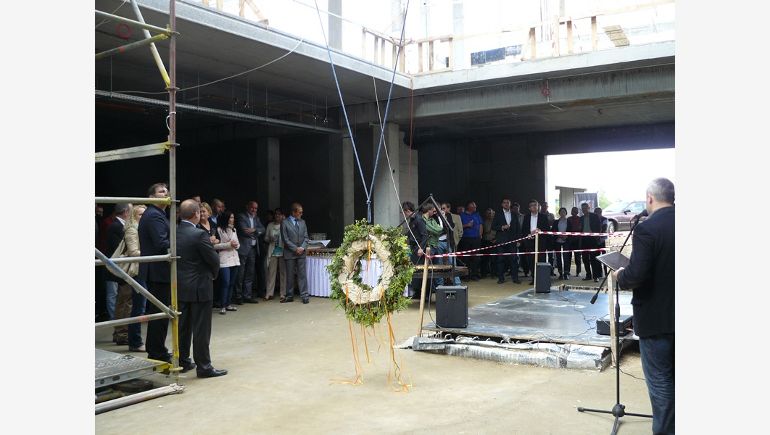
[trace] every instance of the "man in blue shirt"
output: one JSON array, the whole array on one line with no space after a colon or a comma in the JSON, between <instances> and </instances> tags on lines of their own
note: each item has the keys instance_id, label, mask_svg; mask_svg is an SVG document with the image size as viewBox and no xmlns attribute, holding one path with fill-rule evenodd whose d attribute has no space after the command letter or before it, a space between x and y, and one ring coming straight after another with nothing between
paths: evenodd
<instances>
[{"instance_id":1,"label":"man in blue shirt","mask_svg":"<svg viewBox=\"0 0 770 435\"><path fill-rule=\"evenodd\" d=\"M470 201L466 204L465 211L460 215L463 226L463 234L458 249L463 251L480 248L481 238L483 234L482 223L482 219L476 211L476 202ZM472 282L480 280L479 257L474 255L469 257L464 257L469 268L469 278Z\"/></svg>"}]
</instances>

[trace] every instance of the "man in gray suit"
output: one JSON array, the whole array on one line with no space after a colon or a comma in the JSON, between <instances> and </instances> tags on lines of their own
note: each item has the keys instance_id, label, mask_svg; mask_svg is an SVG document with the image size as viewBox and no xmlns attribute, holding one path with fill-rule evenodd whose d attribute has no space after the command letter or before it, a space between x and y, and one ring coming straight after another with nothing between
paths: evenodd
<instances>
[{"instance_id":1,"label":"man in gray suit","mask_svg":"<svg viewBox=\"0 0 770 435\"><path fill-rule=\"evenodd\" d=\"M219 256L212 245L207 232L196 227L200 220L200 206L194 199L182 201L179 214L181 221L177 229L177 252L180 257L177 268L179 309L181 313L179 325L180 345L180 365L185 372L197 367L197 376L202 378L215 377L227 374L226 370L215 369L211 364L209 349L211 330L213 295L213 280L217 277L219 269ZM194 363L190 360L190 347L192 340Z\"/></svg>"},{"instance_id":2,"label":"man in gray suit","mask_svg":"<svg viewBox=\"0 0 770 435\"><path fill-rule=\"evenodd\" d=\"M252 290L255 278L259 279L264 277L264 272L255 274L256 268L265 268L261 261L257 261L261 258L260 251L260 240L266 231L257 214L258 205L256 201L249 201L246 205L246 212L240 213L236 216L236 221L237 233L240 245L238 252L241 266L238 270L238 276L235 291L234 299L238 305L242 302L251 303L258 303L257 298L253 295ZM257 286L261 289L265 287L265 283L261 283Z\"/></svg>"},{"instance_id":3,"label":"man in gray suit","mask_svg":"<svg viewBox=\"0 0 770 435\"><path fill-rule=\"evenodd\" d=\"M298 203L293 203L291 207L291 215L281 223L281 233L284 244L284 258L287 269L287 285L286 298L280 302L292 302L296 283L299 282L299 290L303 304L309 303L309 296L307 287L306 266L306 250L309 240L306 224L301 218L303 211L302 205Z\"/></svg>"}]
</instances>

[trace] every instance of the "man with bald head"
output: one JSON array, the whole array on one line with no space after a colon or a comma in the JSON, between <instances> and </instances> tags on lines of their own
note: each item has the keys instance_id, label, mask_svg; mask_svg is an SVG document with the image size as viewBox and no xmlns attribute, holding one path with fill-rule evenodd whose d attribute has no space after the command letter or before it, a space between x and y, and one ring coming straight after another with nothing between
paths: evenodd
<instances>
[{"instance_id":1,"label":"man with bald head","mask_svg":"<svg viewBox=\"0 0 770 435\"><path fill-rule=\"evenodd\" d=\"M179 209L180 223L177 229L177 253L179 257L177 270L179 310L181 314L179 324L180 350L180 364L183 372L196 368L197 376L203 378L221 376L227 374L226 370L215 369L211 364L209 349L211 330L213 295L213 280L217 277L219 269L219 256L215 250L206 231L196 227L200 220L200 206L193 198L182 202ZM194 364L190 359L190 348L192 340Z\"/></svg>"}]
</instances>

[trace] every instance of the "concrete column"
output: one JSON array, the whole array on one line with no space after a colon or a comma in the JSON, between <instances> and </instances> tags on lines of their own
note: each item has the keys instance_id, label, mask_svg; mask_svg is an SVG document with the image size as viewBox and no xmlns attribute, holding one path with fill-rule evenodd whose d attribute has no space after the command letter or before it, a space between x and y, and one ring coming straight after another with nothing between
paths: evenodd
<instances>
[{"instance_id":1,"label":"concrete column","mask_svg":"<svg viewBox=\"0 0 770 435\"><path fill-rule=\"evenodd\" d=\"M331 48L342 50L342 20L336 16L328 15L328 41ZM342 16L342 0L328 0L328 11L339 16Z\"/></svg>"},{"instance_id":2,"label":"concrete column","mask_svg":"<svg viewBox=\"0 0 770 435\"><path fill-rule=\"evenodd\" d=\"M399 194L402 201L410 201L417 205L425 198L419 198L418 183L418 154L417 150L410 150L408 144L404 144L404 137L407 132L400 132L398 144L400 148L399 157Z\"/></svg>"},{"instance_id":3,"label":"concrete column","mask_svg":"<svg viewBox=\"0 0 770 435\"><path fill-rule=\"evenodd\" d=\"M268 209L274 209L281 206L280 199L280 143L278 138L261 138L257 140L257 184L258 200L261 212Z\"/></svg>"},{"instance_id":4,"label":"concrete column","mask_svg":"<svg viewBox=\"0 0 770 435\"><path fill-rule=\"evenodd\" d=\"M356 171L355 158L352 147L352 143L351 139L346 137L342 139L341 160L341 170L342 196L343 200L342 205L342 209L343 225L352 224L355 218L354 213L354 183L356 182L355 171Z\"/></svg>"},{"instance_id":5,"label":"concrete column","mask_svg":"<svg viewBox=\"0 0 770 435\"><path fill-rule=\"evenodd\" d=\"M388 167L388 160L384 149L381 150L373 187L373 208L374 223L386 226L397 226L400 221L400 204L393 186L394 180L400 196L400 181L402 177L401 164L401 152L403 148L400 144L401 139L397 124L387 123L385 127L384 141L387 148L392 170ZM373 126L373 136L374 154L372 158L376 159L376 148L379 143L380 133L380 126Z\"/></svg>"}]
</instances>

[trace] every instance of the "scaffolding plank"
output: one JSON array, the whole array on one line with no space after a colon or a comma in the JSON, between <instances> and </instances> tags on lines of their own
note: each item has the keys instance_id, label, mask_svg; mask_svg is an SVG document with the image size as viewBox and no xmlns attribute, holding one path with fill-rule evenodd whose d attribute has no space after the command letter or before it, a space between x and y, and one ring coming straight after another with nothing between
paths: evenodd
<instances>
[{"instance_id":1,"label":"scaffolding plank","mask_svg":"<svg viewBox=\"0 0 770 435\"><path fill-rule=\"evenodd\" d=\"M158 143L133 147L99 152L95 153L96 163L111 161L122 160L144 157L164 154L169 148L169 142L161 142L163 143Z\"/></svg>"},{"instance_id":2,"label":"scaffolding plank","mask_svg":"<svg viewBox=\"0 0 770 435\"><path fill-rule=\"evenodd\" d=\"M100 349L96 349L95 356L95 388L103 387L130 380L143 377L163 370L169 366L166 362L153 361L128 355L111 352Z\"/></svg>"}]
</instances>

